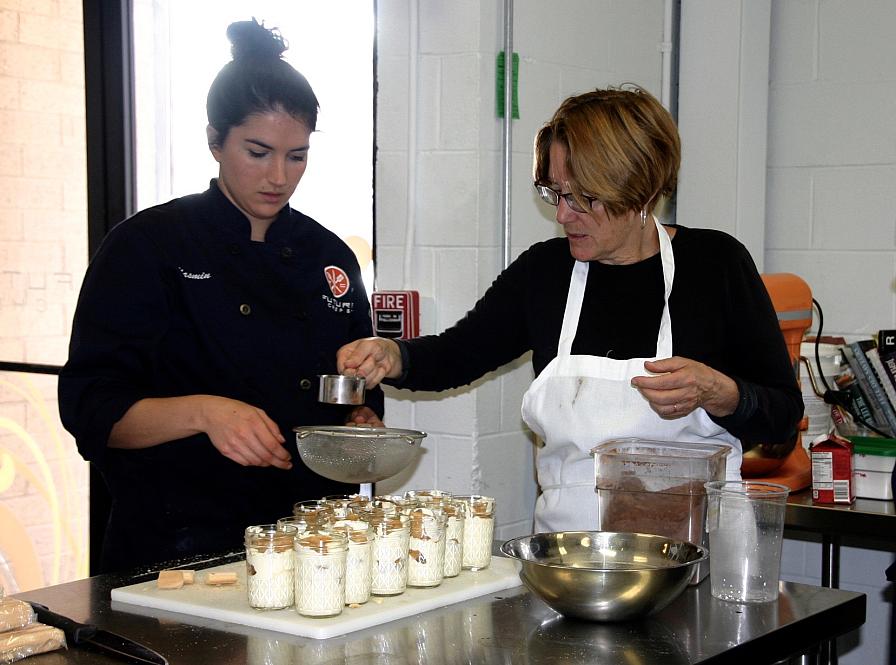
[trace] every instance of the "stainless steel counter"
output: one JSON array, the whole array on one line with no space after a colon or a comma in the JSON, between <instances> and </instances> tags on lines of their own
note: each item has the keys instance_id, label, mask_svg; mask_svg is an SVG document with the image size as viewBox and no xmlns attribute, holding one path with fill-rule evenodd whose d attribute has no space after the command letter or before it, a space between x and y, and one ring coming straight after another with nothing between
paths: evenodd
<instances>
[{"instance_id":1,"label":"stainless steel counter","mask_svg":"<svg viewBox=\"0 0 896 665\"><path fill-rule=\"evenodd\" d=\"M793 494L788 499L785 520L785 528L822 534L853 537L884 542L896 550L896 507L892 500L881 500L857 498L852 505L813 505L810 490L804 490Z\"/></svg>"},{"instance_id":2,"label":"stainless steel counter","mask_svg":"<svg viewBox=\"0 0 896 665\"><path fill-rule=\"evenodd\" d=\"M785 535L802 532L816 534L821 537L822 547L821 578L822 586L835 588L839 587L839 550L842 538L847 538L869 546L880 547L896 552L896 508L893 501L869 499L856 499L852 505L813 505L810 490L805 490L789 496L785 516Z\"/></svg>"},{"instance_id":3,"label":"stainless steel counter","mask_svg":"<svg viewBox=\"0 0 896 665\"><path fill-rule=\"evenodd\" d=\"M852 631L865 622L865 594L793 583L782 583L778 602L755 605L731 604L711 598L708 579L698 586L689 588L664 611L642 621L617 624L583 623L563 619L525 589L517 587L374 628L319 641L152 610L110 604L110 589L155 577L154 570L134 575L100 576L19 594L18 597L39 601L59 613L127 636L161 652L172 665L255 665L352 663L357 664L553 663L650 664L772 663L807 651L817 658L819 640ZM26 661L31 665L57 665L63 663L103 664L116 662L83 650L46 654ZM206 565L216 565L239 557L233 556L208 561Z\"/></svg>"},{"instance_id":4,"label":"stainless steel counter","mask_svg":"<svg viewBox=\"0 0 896 665\"><path fill-rule=\"evenodd\" d=\"M842 539L846 538L859 544L887 549L896 552L896 508L893 501L858 498L851 504L812 504L811 489L789 495L785 516L785 536L792 536L807 533L820 536L822 548L820 580L823 587L839 589L840 549ZM820 662L826 665L836 665L838 658L835 639L831 639L822 645Z\"/></svg>"}]
</instances>

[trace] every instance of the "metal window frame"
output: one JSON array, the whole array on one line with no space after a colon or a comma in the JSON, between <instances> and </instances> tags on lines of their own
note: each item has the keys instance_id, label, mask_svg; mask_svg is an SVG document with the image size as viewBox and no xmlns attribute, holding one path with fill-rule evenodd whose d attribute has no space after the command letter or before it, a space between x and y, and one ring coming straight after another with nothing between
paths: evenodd
<instances>
[{"instance_id":1,"label":"metal window frame","mask_svg":"<svg viewBox=\"0 0 896 665\"><path fill-rule=\"evenodd\" d=\"M92 259L104 237L113 226L135 212L135 192L133 94L132 0L83 0L86 120L88 251ZM101 474L92 464L90 470L89 519L89 568L92 575L99 570L103 539L111 507L110 495Z\"/></svg>"},{"instance_id":2,"label":"metal window frame","mask_svg":"<svg viewBox=\"0 0 896 665\"><path fill-rule=\"evenodd\" d=\"M134 104L133 85L132 0L83 0L87 155L88 247L92 258L108 231L116 224L135 212L136 193L134 160L135 142L133 111Z\"/></svg>"}]
</instances>

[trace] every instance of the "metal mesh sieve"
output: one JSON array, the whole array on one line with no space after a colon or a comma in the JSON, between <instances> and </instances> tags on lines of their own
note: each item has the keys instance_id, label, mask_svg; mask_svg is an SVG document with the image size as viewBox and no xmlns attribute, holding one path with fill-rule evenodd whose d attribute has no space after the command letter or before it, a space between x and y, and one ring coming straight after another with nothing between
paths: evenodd
<instances>
[{"instance_id":1,"label":"metal mesh sieve","mask_svg":"<svg viewBox=\"0 0 896 665\"><path fill-rule=\"evenodd\" d=\"M358 426L308 426L294 428L299 455L306 466L316 473L329 479L347 483L371 483L391 477L409 465L418 452L421 440L427 436L425 432L392 428L378 428Z\"/></svg>"}]
</instances>

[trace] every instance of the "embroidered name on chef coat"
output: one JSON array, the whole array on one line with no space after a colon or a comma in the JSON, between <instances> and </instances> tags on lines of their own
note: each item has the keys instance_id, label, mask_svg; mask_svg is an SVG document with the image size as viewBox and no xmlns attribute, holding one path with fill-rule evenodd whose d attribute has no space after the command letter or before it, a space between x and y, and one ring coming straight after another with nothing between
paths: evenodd
<instances>
[{"instance_id":1,"label":"embroidered name on chef coat","mask_svg":"<svg viewBox=\"0 0 896 665\"><path fill-rule=\"evenodd\" d=\"M204 280L212 278L210 272L201 272L199 273L189 272L180 267L177 268L181 273L183 277L187 279L198 280Z\"/></svg>"}]
</instances>

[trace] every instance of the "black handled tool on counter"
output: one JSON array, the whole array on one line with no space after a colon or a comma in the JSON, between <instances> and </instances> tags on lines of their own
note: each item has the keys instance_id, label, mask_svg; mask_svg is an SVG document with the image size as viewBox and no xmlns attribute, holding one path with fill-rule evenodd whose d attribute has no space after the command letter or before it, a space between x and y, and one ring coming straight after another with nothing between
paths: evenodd
<instances>
[{"instance_id":1,"label":"black handled tool on counter","mask_svg":"<svg viewBox=\"0 0 896 665\"><path fill-rule=\"evenodd\" d=\"M156 652L134 641L111 632L100 629L94 625L80 623L51 611L45 606L38 603L29 601L36 614L38 622L63 630L69 648L78 647L92 649L103 653L108 656L131 663L143 663L153 665L168 665L167 660Z\"/></svg>"}]
</instances>

